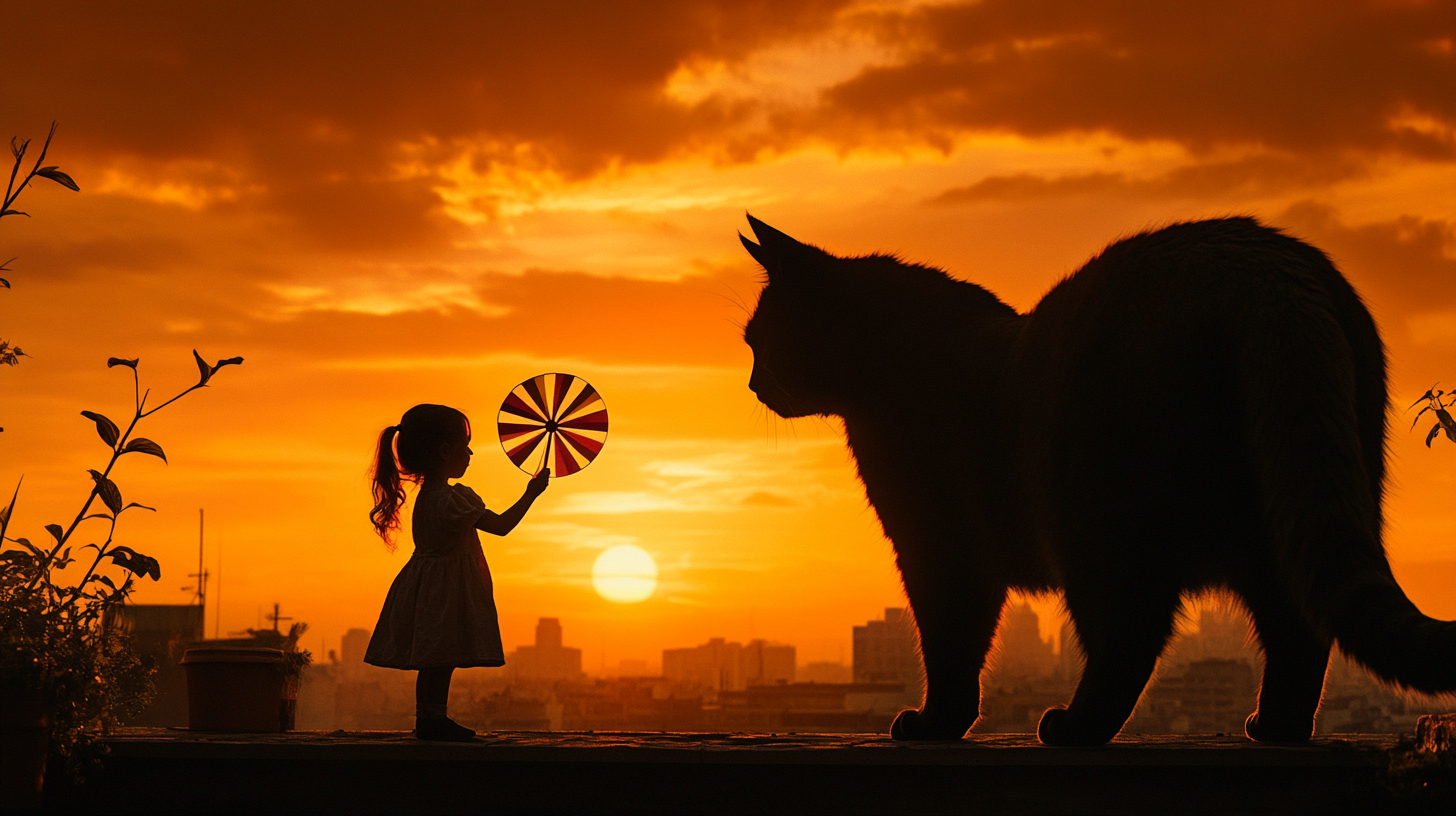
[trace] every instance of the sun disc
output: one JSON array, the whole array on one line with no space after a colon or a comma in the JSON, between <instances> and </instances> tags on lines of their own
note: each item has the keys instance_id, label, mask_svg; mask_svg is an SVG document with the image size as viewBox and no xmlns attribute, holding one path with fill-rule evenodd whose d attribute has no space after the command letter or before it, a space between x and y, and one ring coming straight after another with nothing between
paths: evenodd
<instances>
[{"instance_id":1,"label":"sun disc","mask_svg":"<svg viewBox=\"0 0 1456 816\"><path fill-rule=\"evenodd\" d=\"M656 589L658 572L656 563L647 551L632 545L618 545L603 551L596 560L592 569L592 583L598 594L607 600L619 603L635 603L648 599Z\"/></svg>"}]
</instances>

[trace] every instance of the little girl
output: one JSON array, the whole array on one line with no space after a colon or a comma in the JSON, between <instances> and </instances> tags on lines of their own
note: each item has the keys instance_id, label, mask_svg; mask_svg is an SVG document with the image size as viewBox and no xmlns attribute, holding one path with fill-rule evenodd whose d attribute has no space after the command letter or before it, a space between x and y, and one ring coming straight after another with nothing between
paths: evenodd
<instances>
[{"instance_id":1,"label":"little girl","mask_svg":"<svg viewBox=\"0 0 1456 816\"><path fill-rule=\"evenodd\" d=\"M549 467L530 480L522 497L501 515L491 512L472 489L448 481L462 476L470 464L470 425L464 413L444 405L420 404L406 411L400 423L381 432L372 471L374 506L369 518L391 552L405 495L401 479L419 484L412 515L414 552L390 587L364 659L377 666L417 671L415 737L426 740L469 741L476 733L446 716L450 680L455 667L500 666L505 663L493 593L493 583L476 530L504 536L518 524L535 499L546 489L550 475Z\"/></svg>"}]
</instances>

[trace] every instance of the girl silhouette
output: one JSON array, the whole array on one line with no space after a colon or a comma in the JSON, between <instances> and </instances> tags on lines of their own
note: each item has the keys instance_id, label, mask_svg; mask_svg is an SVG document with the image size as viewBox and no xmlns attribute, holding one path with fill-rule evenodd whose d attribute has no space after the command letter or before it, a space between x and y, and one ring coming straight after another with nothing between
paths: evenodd
<instances>
[{"instance_id":1,"label":"girl silhouette","mask_svg":"<svg viewBox=\"0 0 1456 816\"><path fill-rule=\"evenodd\" d=\"M501 515L491 512L472 489L448 481L463 476L471 460L469 421L461 411L441 405L421 404L407 410L399 424L384 429L379 438L371 477L375 505L370 514L371 523L391 551L405 497L402 480L419 485L412 514L413 553L390 588L364 658L371 665L417 671L415 737L426 740L469 741L476 733L446 716L450 680L456 667L499 666L505 664L490 574L477 531L503 536L513 530L547 486L551 471L547 467L529 481L521 498Z\"/></svg>"}]
</instances>

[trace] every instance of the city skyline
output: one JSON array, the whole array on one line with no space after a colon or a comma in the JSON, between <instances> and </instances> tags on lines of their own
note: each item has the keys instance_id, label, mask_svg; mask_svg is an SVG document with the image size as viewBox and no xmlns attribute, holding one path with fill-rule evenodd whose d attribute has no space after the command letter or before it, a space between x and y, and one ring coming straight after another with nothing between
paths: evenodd
<instances>
[{"instance_id":1,"label":"city skyline","mask_svg":"<svg viewBox=\"0 0 1456 816\"><path fill-rule=\"evenodd\" d=\"M752 358L740 331L760 288L760 270L736 239L745 211L838 255L891 252L985 286L1020 311L1115 238L1179 220L1247 213L1327 251L1370 305L1390 352L1391 452L1385 539L1397 579L1426 614L1456 620L1456 445L1438 438L1429 450L1404 409L1433 384L1456 378L1456 48L1448 4L1332 2L1308 9L1200 2L1163 6L856 0L744 4L696 0L669 4L446 4L419 15L317 2L281 14L265 5L87 6L84 14L16 5L0 135L41 139L58 122L49 156L81 187L35 186L0 230L10 289L0 290L0 336L31 355L1 372L0 490L24 481L11 534L44 541L46 524L73 517L104 450L83 410L121 417L133 395L126 370L106 368L108 357L139 358L142 384L166 393L196 381L193 353L248 362L139 427L169 458L124 457L113 476L124 497L158 509L126 516L116 541L161 560L163 580L138 587L137 603L181 603L196 561L196 510L207 508L210 569L223 551L221 633L255 627L274 602L327 637L373 621L411 546L390 555L370 529L366 469L378 434L415 402L454 404L473 419L475 459L464 479L494 510L510 506L526 482L494 434L499 405L517 383L546 371L578 374L598 388L613 417L606 448L587 470L556 481L510 537L485 540L506 645L530 644L537 617L559 615L588 644L586 661L650 658L655 643L689 643L701 633L794 643L807 660L834 660L847 646L841 625L904 602L893 555L863 494L838 421L768 416L747 386ZM639 547L659 568L654 594L637 603L612 603L592 588L595 559L616 546ZM1043 620L1056 602L1032 599Z\"/></svg>"}]
</instances>

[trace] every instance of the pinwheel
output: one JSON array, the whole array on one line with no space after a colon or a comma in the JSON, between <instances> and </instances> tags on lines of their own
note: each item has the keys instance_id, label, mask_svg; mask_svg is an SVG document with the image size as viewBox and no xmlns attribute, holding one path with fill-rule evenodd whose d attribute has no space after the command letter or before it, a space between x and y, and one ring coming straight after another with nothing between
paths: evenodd
<instances>
[{"instance_id":1,"label":"pinwheel","mask_svg":"<svg viewBox=\"0 0 1456 816\"><path fill-rule=\"evenodd\" d=\"M498 419L498 428L502 446L510 460L520 469L530 474L538 473L543 467L550 466L555 477L571 475L586 467L600 454L607 435L608 421L605 404L595 389L584 380L569 374L549 373L526 380L513 389L502 404Z\"/></svg>"}]
</instances>

